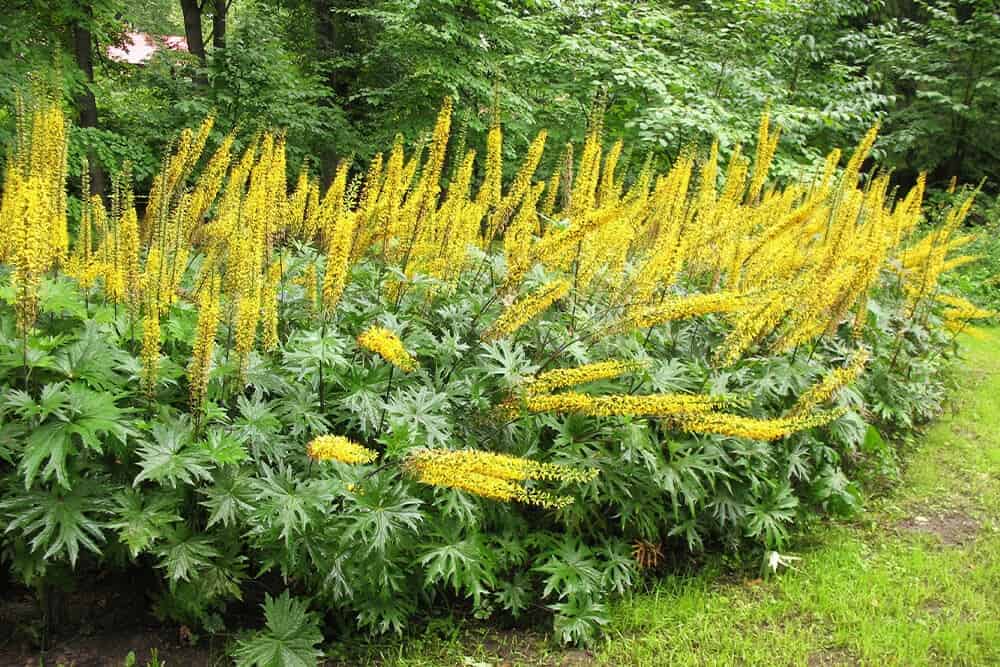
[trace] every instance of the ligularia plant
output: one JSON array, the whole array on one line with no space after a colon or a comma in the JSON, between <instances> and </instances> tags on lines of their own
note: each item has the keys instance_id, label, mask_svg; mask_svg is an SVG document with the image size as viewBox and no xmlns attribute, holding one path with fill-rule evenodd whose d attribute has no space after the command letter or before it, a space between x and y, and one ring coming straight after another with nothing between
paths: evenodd
<instances>
[{"instance_id":1,"label":"ligularia plant","mask_svg":"<svg viewBox=\"0 0 1000 667\"><path fill-rule=\"evenodd\" d=\"M548 608L564 641L588 642L606 622L606 600L685 549L748 547L781 553L797 520L818 512L849 512L860 503L854 476L867 457L893 458L879 433L903 430L933 415L942 398L940 372L950 336L990 313L941 289L941 274L969 260L954 253L969 241L960 231L972 194L936 227L921 224L924 179L896 198L887 173L862 174L878 129L872 128L843 166L839 150L798 183L768 179L781 134L765 112L755 150L736 149L724 165L718 146L685 148L670 165L628 164L629 147L604 136L602 108L595 104L583 141L548 152L542 130L511 166L499 109L495 109L481 150L451 152L452 101L446 99L427 141L410 148L401 137L366 166L343 161L327 188L305 170L289 185L282 133L218 137L211 118L176 138L140 212L126 172L117 176L108 202L84 189L78 221L67 218L67 124L57 103L38 98L21 109L18 138L4 167L0 222L0 549L18 580L32 586L109 567L143 571L161 615L211 629L261 595L243 592L293 587L297 596L265 597L266 627L235 644L239 664L261 664L287 652L308 663L318 655L320 612L370 632L402 632L422 605L445 598L488 614L520 618Z\"/></svg>"}]
</instances>

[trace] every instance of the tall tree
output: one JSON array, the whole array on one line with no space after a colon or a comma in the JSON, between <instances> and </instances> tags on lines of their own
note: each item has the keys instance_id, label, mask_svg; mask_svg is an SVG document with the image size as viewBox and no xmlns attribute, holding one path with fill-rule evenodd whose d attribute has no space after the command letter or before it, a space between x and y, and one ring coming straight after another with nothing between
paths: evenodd
<instances>
[{"instance_id":1,"label":"tall tree","mask_svg":"<svg viewBox=\"0 0 1000 667\"><path fill-rule=\"evenodd\" d=\"M201 68L195 75L195 81L201 86L207 85L207 78L204 72L206 61L206 54L202 29L203 6L204 2L198 2L198 0L180 0L184 23L185 36L187 44L188 52L198 58Z\"/></svg>"},{"instance_id":2,"label":"tall tree","mask_svg":"<svg viewBox=\"0 0 1000 667\"><path fill-rule=\"evenodd\" d=\"M995 183L1000 176L1000 121L997 114L1000 104L1000 16L997 0L934 0L919 3L916 13L888 20L874 29L871 67L896 99L885 124L884 148L901 173L913 179L918 171L929 171L939 182L954 178L964 181L976 181L984 177Z\"/></svg>"},{"instance_id":3,"label":"tall tree","mask_svg":"<svg viewBox=\"0 0 1000 667\"><path fill-rule=\"evenodd\" d=\"M213 48L218 49L224 49L225 45L227 26L229 8L232 0L214 0L214 5L212 15L212 34Z\"/></svg>"},{"instance_id":4,"label":"tall tree","mask_svg":"<svg viewBox=\"0 0 1000 667\"><path fill-rule=\"evenodd\" d=\"M92 87L94 80L93 54L94 38L91 28L95 14L91 5L85 3L80 8L80 15L71 25L70 30L74 57L78 66L83 73L85 82L77 95L76 102L79 126L83 128L98 128L98 112L96 100ZM103 169L92 149L87 157L90 168L90 181L94 193L101 194L105 193L105 182Z\"/></svg>"}]
</instances>

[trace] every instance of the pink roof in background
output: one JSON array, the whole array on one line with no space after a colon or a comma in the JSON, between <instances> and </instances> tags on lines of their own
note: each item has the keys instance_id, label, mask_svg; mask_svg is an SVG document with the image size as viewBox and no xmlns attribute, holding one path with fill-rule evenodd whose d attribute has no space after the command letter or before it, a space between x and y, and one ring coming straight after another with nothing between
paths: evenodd
<instances>
[{"instance_id":1,"label":"pink roof in background","mask_svg":"<svg viewBox=\"0 0 1000 667\"><path fill-rule=\"evenodd\" d=\"M170 50L188 52L186 38L178 36L154 36L147 33L137 32L126 32L123 45L113 45L108 47L106 52L108 57L113 60L133 64L142 64L149 60L156 51L164 47Z\"/></svg>"}]
</instances>

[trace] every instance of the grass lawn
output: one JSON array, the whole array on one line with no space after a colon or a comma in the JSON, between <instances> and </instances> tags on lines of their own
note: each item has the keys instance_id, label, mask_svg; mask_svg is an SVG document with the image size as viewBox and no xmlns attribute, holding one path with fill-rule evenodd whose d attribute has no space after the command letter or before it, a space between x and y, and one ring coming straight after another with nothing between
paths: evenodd
<instances>
[{"instance_id":1,"label":"grass lawn","mask_svg":"<svg viewBox=\"0 0 1000 667\"><path fill-rule=\"evenodd\" d=\"M986 340L963 340L964 367L955 375L959 386L946 414L929 431L910 457L903 483L886 498L869 499L869 512L852 524L824 524L794 545L794 567L771 579L735 582L711 565L695 575L666 577L651 591L620 602L607 640L592 651L560 651L539 635L478 630L457 631L447 624L395 646L374 648L360 660L400 666L437 665L491 666L496 665L709 665L756 664L799 665L1000 665L1000 331L992 330Z\"/></svg>"}]
</instances>

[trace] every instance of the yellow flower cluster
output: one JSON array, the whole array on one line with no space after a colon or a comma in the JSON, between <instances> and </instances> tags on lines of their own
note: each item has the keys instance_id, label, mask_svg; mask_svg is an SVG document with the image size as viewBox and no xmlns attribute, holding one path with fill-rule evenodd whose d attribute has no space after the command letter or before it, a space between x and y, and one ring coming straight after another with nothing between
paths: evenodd
<instances>
[{"instance_id":1,"label":"yellow flower cluster","mask_svg":"<svg viewBox=\"0 0 1000 667\"><path fill-rule=\"evenodd\" d=\"M86 286L102 286L109 302L128 304L132 321L142 320L143 384L155 387L159 349L159 323L180 298L211 299L215 313L200 313L198 339L191 369L192 401L200 401L210 335L224 317L234 333L234 351L243 371L258 339L265 352L277 344L281 244L290 236L325 250L320 294L313 264L302 277L308 302L320 301L327 316L339 306L354 262L369 258L382 264L383 289L396 303L405 298L432 300L437 289L453 289L475 253L491 254L502 245L508 268L498 295L508 305L479 335L486 342L512 335L568 294L592 316L585 335L629 332L681 318L710 313L724 313L729 330L715 352L717 364L733 364L749 353L792 350L845 327L857 335L866 322L869 296L886 268L896 271L914 317L923 306L940 307L946 327L957 333L988 312L940 294L940 275L975 258L957 253L972 239L958 233L973 203L971 194L947 214L944 224L919 236L925 177L899 199L891 191L888 175L876 175L860 186L860 171L877 137L877 125L865 134L841 171L841 151L832 151L811 182L776 188L767 181L780 135L766 111L761 118L752 166L738 146L723 170L716 144L704 155L685 147L665 173L657 173L649 159L628 188L620 164L629 151L620 141L604 147L603 97L595 102L581 147L568 145L554 172L536 181L537 167L545 161L546 132L540 132L522 157L513 181L504 190L503 135L496 103L486 141L484 181L475 188L476 154L463 148L451 156L452 100L444 100L430 139L409 150L398 137L384 161L380 153L363 171L344 160L326 190L303 170L289 193L283 135L262 132L239 154L231 134L200 167L213 127L212 118L178 136L156 177L140 224L127 178L119 178L108 210L100 199L84 197L80 233L70 250L66 225L66 124L56 101L41 101L19 117L17 142L4 169L0 219L0 261L11 265L19 328L25 333L37 318L39 284L47 271L64 268ZM756 420L715 411L732 400L671 394L592 396L551 392L630 370L613 362L545 373L524 388L529 410L604 415L633 414L674 419L683 429L771 438L828 417L806 415L861 366L837 370L804 395L794 415L777 420ZM418 365L394 333L376 326L358 337L358 344L408 372ZM524 295L524 280L535 269L551 277L545 285ZM198 276L184 276L189 266L198 266Z\"/></svg>"},{"instance_id":2,"label":"yellow flower cluster","mask_svg":"<svg viewBox=\"0 0 1000 667\"><path fill-rule=\"evenodd\" d=\"M282 275L282 269L280 260L275 260L269 265L265 278L261 294L261 348L265 351L270 351L276 349L278 345L279 303L279 292Z\"/></svg>"},{"instance_id":3,"label":"yellow flower cluster","mask_svg":"<svg viewBox=\"0 0 1000 667\"><path fill-rule=\"evenodd\" d=\"M845 367L835 369L826 374L822 380L811 387L800 396L787 415L794 417L800 417L807 414L815 407L828 400L840 389L848 385L861 375L869 357L867 351L861 350L855 354L851 360Z\"/></svg>"},{"instance_id":4,"label":"yellow flower cluster","mask_svg":"<svg viewBox=\"0 0 1000 667\"><path fill-rule=\"evenodd\" d=\"M142 365L141 384L144 391L150 395L154 394L158 380L160 355L160 328L158 311L153 309L147 313L142 325L142 340L140 357Z\"/></svg>"},{"instance_id":5,"label":"yellow flower cluster","mask_svg":"<svg viewBox=\"0 0 1000 667\"><path fill-rule=\"evenodd\" d=\"M980 308L971 302L964 298L946 294L938 294L935 298L938 302L947 306L942 312L945 328L956 336L961 333L966 333L975 337L982 337L982 331L971 324L973 320L985 319L997 316L997 312Z\"/></svg>"},{"instance_id":6,"label":"yellow flower cluster","mask_svg":"<svg viewBox=\"0 0 1000 667\"><path fill-rule=\"evenodd\" d=\"M544 312L556 301L564 296L569 292L571 285L569 281L564 279L557 279L543 286L534 292L515 301L502 312L490 327L482 332L481 337L483 341L494 341L513 334L525 324Z\"/></svg>"},{"instance_id":7,"label":"yellow flower cluster","mask_svg":"<svg viewBox=\"0 0 1000 667\"><path fill-rule=\"evenodd\" d=\"M218 276L212 276L207 285L203 286L198 301L198 317L191 357L187 371L188 376L190 405L195 413L200 413L206 396L220 313L220 296L221 282Z\"/></svg>"},{"instance_id":8,"label":"yellow flower cluster","mask_svg":"<svg viewBox=\"0 0 1000 667\"><path fill-rule=\"evenodd\" d=\"M375 353L394 366L405 372L411 372L417 368L419 364L406 350L398 336L387 328L376 326L372 326L357 337L357 343L360 347Z\"/></svg>"},{"instance_id":9,"label":"yellow flower cluster","mask_svg":"<svg viewBox=\"0 0 1000 667\"><path fill-rule=\"evenodd\" d=\"M38 290L44 273L67 260L68 236L66 216L66 165L68 146L66 122L58 100L43 97L32 102L28 110L19 100L16 144L4 169L0 205L0 261L11 265L18 329L24 333L33 326L38 313Z\"/></svg>"},{"instance_id":10,"label":"yellow flower cluster","mask_svg":"<svg viewBox=\"0 0 1000 667\"><path fill-rule=\"evenodd\" d=\"M543 463L517 457L475 450L421 449L410 451L404 463L404 469L420 482L434 486L459 489L476 495L503 502L515 501L550 508L564 507L572 502L571 497L526 488L518 483L531 479L554 481L585 483L595 479L597 470L579 470L555 464Z\"/></svg>"},{"instance_id":11,"label":"yellow flower cluster","mask_svg":"<svg viewBox=\"0 0 1000 667\"><path fill-rule=\"evenodd\" d=\"M769 113L765 110L760 122L754 167L747 196L748 201L755 202L759 197L775 154L780 135L780 129L772 133L769 124Z\"/></svg>"},{"instance_id":12,"label":"yellow flower cluster","mask_svg":"<svg viewBox=\"0 0 1000 667\"><path fill-rule=\"evenodd\" d=\"M578 414L590 416L617 416L666 417L689 414L700 414L738 402L736 398L729 396L695 395L683 394L655 394L647 395L613 394L595 396L573 392L566 392L557 394L529 394L525 399L525 406L532 412L548 412L566 414Z\"/></svg>"},{"instance_id":13,"label":"yellow flower cluster","mask_svg":"<svg viewBox=\"0 0 1000 667\"><path fill-rule=\"evenodd\" d=\"M748 295L735 292L722 292L664 298L658 305L630 308L623 320L611 328L616 331L630 331L658 325L667 322L712 313L732 313L746 307L750 300Z\"/></svg>"},{"instance_id":14,"label":"yellow flower cluster","mask_svg":"<svg viewBox=\"0 0 1000 667\"><path fill-rule=\"evenodd\" d=\"M356 215L342 211L336 218L329 232L327 251L327 258L322 287L322 304L325 311L331 312L335 309L340 300L346 285Z\"/></svg>"},{"instance_id":15,"label":"yellow flower cluster","mask_svg":"<svg viewBox=\"0 0 1000 667\"><path fill-rule=\"evenodd\" d=\"M500 124L500 116L495 101L494 105L492 123L486 139L487 152L484 179L477 196L477 204L485 209L500 203L502 182L502 132Z\"/></svg>"},{"instance_id":16,"label":"yellow flower cluster","mask_svg":"<svg viewBox=\"0 0 1000 667\"><path fill-rule=\"evenodd\" d=\"M494 238L498 232L506 226L511 215L522 199L532 188L532 179L542 156L548 132L542 129L530 145L522 165L511 184L510 191L503 196L490 217L488 224L487 237L488 242ZM535 196L535 203L531 203L531 209L535 208L537 201L537 196ZM539 184L538 193L540 195L542 184Z\"/></svg>"},{"instance_id":17,"label":"yellow flower cluster","mask_svg":"<svg viewBox=\"0 0 1000 667\"><path fill-rule=\"evenodd\" d=\"M319 461L337 461L348 464L364 464L374 462L378 457L378 452L356 443L343 436L322 435L314 438L307 444L307 454L311 459Z\"/></svg>"},{"instance_id":18,"label":"yellow flower cluster","mask_svg":"<svg viewBox=\"0 0 1000 667\"><path fill-rule=\"evenodd\" d=\"M958 320L985 319L994 316L995 312L985 309L980 308L965 298L946 294L939 294L934 298L939 302L947 306L949 306L942 311L942 315L945 319Z\"/></svg>"},{"instance_id":19,"label":"yellow flower cluster","mask_svg":"<svg viewBox=\"0 0 1000 667\"><path fill-rule=\"evenodd\" d=\"M618 377L624 374L634 372L644 368L645 364L633 361L607 360L570 368L562 368L550 370L528 380L522 385L526 394L537 395L551 392L555 390L592 382L603 379Z\"/></svg>"},{"instance_id":20,"label":"yellow flower cluster","mask_svg":"<svg viewBox=\"0 0 1000 667\"><path fill-rule=\"evenodd\" d=\"M711 412L693 413L669 419L675 427L691 432L720 435L766 441L776 440L797 432L824 425L844 415L843 409L800 417L786 417L770 419L757 419L730 414Z\"/></svg>"}]
</instances>

